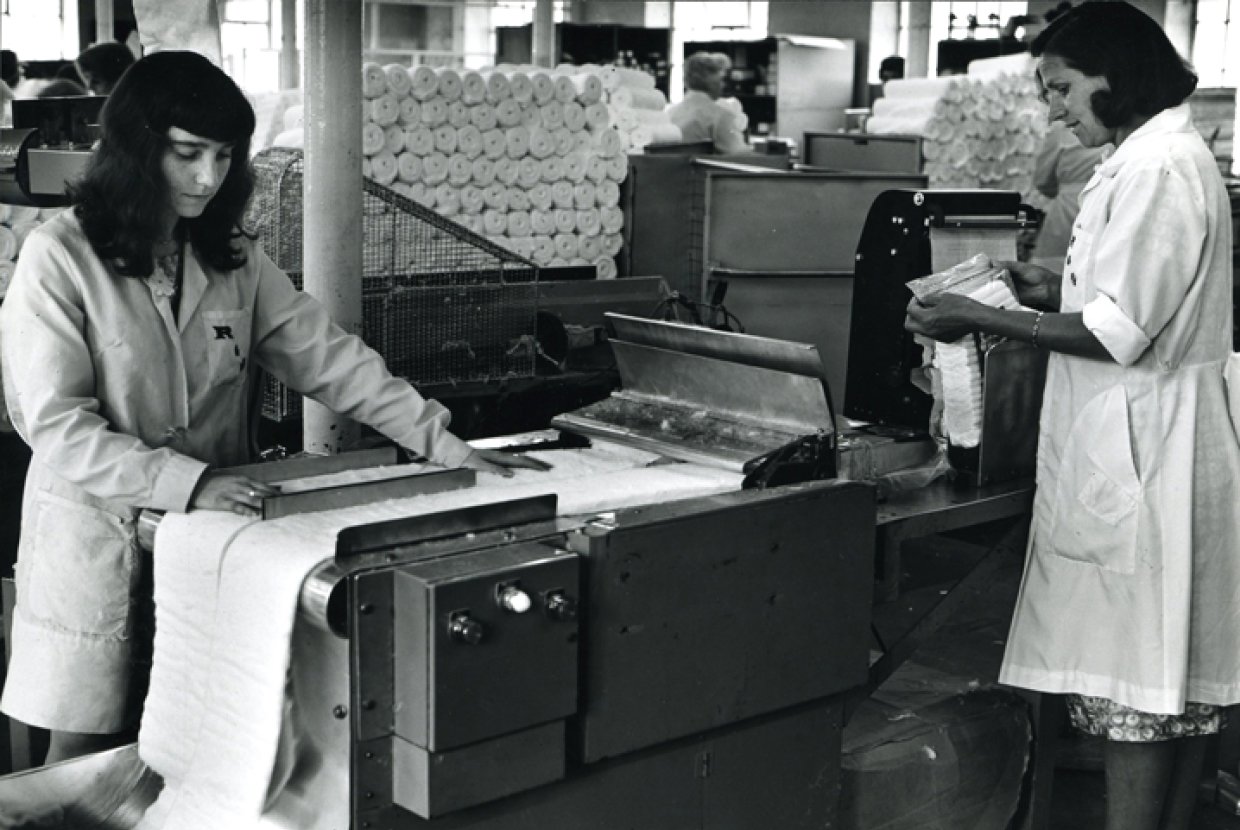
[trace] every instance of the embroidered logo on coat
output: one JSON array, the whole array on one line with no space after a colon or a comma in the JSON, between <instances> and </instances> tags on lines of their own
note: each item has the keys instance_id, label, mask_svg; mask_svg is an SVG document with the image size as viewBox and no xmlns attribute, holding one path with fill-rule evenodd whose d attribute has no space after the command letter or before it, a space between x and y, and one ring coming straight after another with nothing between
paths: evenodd
<instances>
[{"instance_id":1,"label":"embroidered logo on coat","mask_svg":"<svg viewBox=\"0 0 1240 830\"><path fill-rule=\"evenodd\" d=\"M230 340L235 339L232 330L231 326L217 326L213 325L212 327L214 330L216 340L228 339Z\"/></svg>"}]
</instances>

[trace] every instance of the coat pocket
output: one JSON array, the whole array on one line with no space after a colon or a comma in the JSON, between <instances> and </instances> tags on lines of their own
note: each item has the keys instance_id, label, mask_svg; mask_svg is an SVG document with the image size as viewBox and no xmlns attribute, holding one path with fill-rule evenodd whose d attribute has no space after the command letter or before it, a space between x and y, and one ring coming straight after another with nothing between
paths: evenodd
<instances>
[{"instance_id":1,"label":"coat pocket","mask_svg":"<svg viewBox=\"0 0 1240 830\"><path fill-rule=\"evenodd\" d=\"M203 316L206 337L209 375L208 381L211 386L233 383L245 377L249 358L251 326L251 313L247 309L222 311L204 311Z\"/></svg>"},{"instance_id":2,"label":"coat pocket","mask_svg":"<svg viewBox=\"0 0 1240 830\"><path fill-rule=\"evenodd\" d=\"M1121 573L1133 573L1136 561L1136 541L1141 499L1141 486L1133 453L1127 397L1123 386L1115 386L1098 395L1081 410L1066 441L1054 493L1048 545L1055 555Z\"/></svg>"},{"instance_id":3,"label":"coat pocket","mask_svg":"<svg viewBox=\"0 0 1240 830\"><path fill-rule=\"evenodd\" d=\"M137 575L139 553L132 523L109 512L46 492L38 492L31 503L34 511L33 534L24 540L19 563L18 603L24 615L42 624L89 637L121 640L128 636L132 592Z\"/></svg>"}]
</instances>

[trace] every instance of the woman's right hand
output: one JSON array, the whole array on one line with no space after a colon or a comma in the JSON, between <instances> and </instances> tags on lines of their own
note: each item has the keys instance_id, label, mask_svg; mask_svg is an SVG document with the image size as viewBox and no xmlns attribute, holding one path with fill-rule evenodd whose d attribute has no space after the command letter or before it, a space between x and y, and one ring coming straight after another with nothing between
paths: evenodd
<instances>
[{"instance_id":1,"label":"woman's right hand","mask_svg":"<svg viewBox=\"0 0 1240 830\"><path fill-rule=\"evenodd\" d=\"M994 264L1008 270L1011 275L1018 297L1023 305L1055 311L1059 309L1061 297L1060 290L1062 276L1040 266L1016 261L999 261Z\"/></svg>"},{"instance_id":2,"label":"woman's right hand","mask_svg":"<svg viewBox=\"0 0 1240 830\"><path fill-rule=\"evenodd\" d=\"M190 503L191 508L229 511L245 516L261 517L261 504L263 498L275 495L280 492L278 486L258 481L247 476L220 471L207 471L201 478Z\"/></svg>"}]
</instances>

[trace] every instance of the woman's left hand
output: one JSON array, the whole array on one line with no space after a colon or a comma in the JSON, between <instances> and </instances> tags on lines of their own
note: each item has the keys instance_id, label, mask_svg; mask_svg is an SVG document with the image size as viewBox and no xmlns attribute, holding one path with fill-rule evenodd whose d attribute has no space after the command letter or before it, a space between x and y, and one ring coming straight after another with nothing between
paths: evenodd
<instances>
[{"instance_id":1,"label":"woman's left hand","mask_svg":"<svg viewBox=\"0 0 1240 830\"><path fill-rule=\"evenodd\" d=\"M980 329L985 313L990 307L961 295L947 293L928 298L924 301L911 300L906 310L905 329L916 334L920 334L941 342L953 342Z\"/></svg>"},{"instance_id":2,"label":"woman's left hand","mask_svg":"<svg viewBox=\"0 0 1240 830\"><path fill-rule=\"evenodd\" d=\"M542 471L552 469L551 465L529 456L493 450L474 449L461 465L482 472L494 473L506 477L512 477L514 468L532 469Z\"/></svg>"}]
</instances>

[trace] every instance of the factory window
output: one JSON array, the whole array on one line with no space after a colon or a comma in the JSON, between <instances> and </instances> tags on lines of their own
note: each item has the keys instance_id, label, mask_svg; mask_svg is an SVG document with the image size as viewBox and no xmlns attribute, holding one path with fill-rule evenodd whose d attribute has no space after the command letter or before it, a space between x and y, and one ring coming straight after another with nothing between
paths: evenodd
<instances>
[{"instance_id":1,"label":"factory window","mask_svg":"<svg viewBox=\"0 0 1240 830\"><path fill-rule=\"evenodd\" d=\"M1240 85L1240 31L1232 31L1233 12L1240 12L1240 3L1235 0L1206 0L1196 4L1196 22L1192 54L1192 60L1203 87L1235 87Z\"/></svg>"},{"instance_id":2,"label":"factory window","mask_svg":"<svg viewBox=\"0 0 1240 830\"><path fill-rule=\"evenodd\" d=\"M997 39L1006 23L1013 17L1024 15L1028 10L1028 2L963 2L959 0L931 3L929 70L929 75L933 76L939 73L937 44L944 40ZM901 17L906 26L909 19L908 3L902 3Z\"/></svg>"},{"instance_id":3,"label":"factory window","mask_svg":"<svg viewBox=\"0 0 1240 830\"><path fill-rule=\"evenodd\" d=\"M55 60L75 57L80 51L78 9L76 3L52 3L45 0L3 0L3 15L2 26L4 46L16 51L20 60Z\"/></svg>"}]
</instances>

